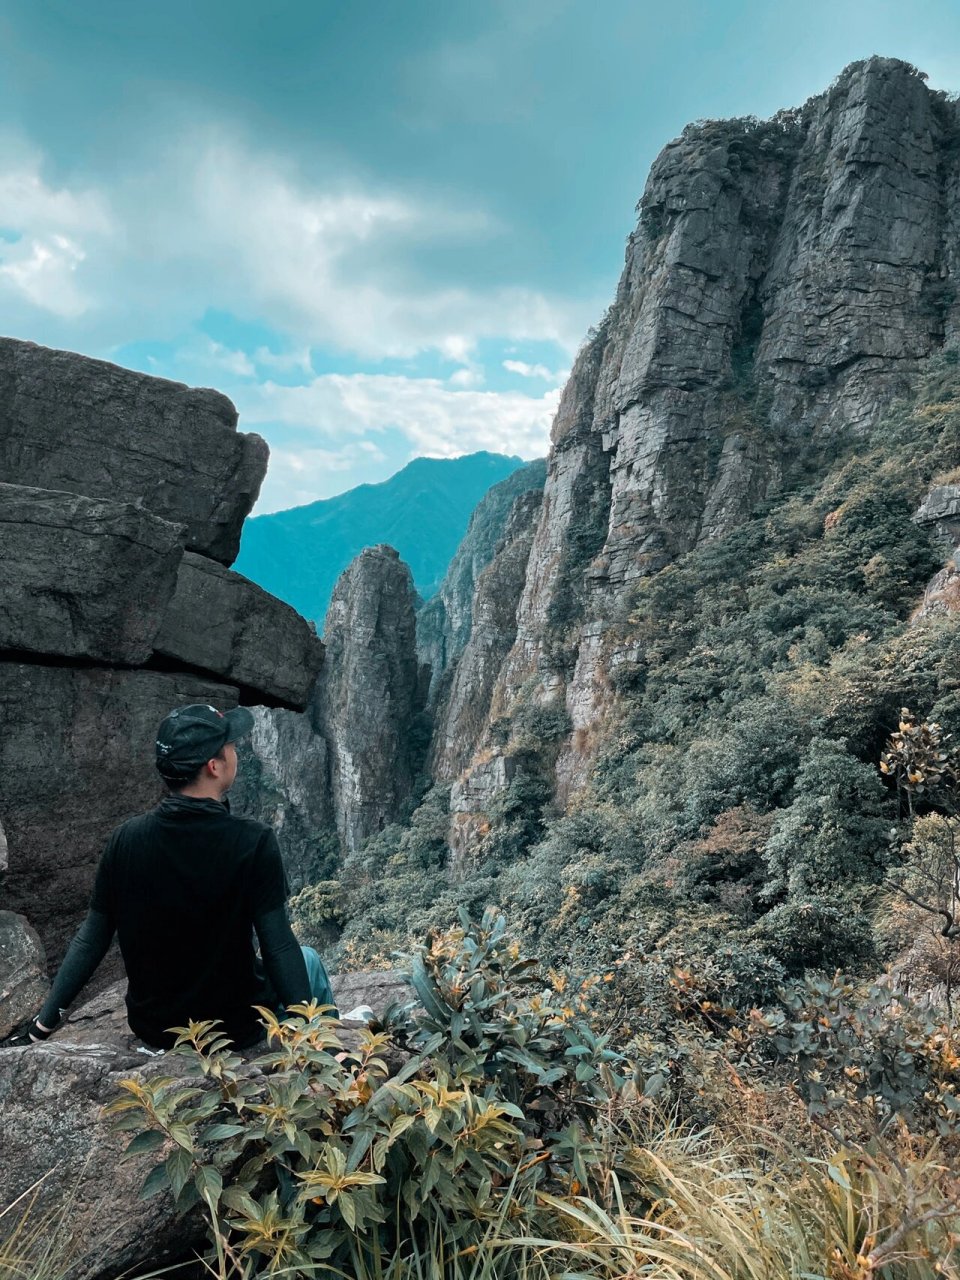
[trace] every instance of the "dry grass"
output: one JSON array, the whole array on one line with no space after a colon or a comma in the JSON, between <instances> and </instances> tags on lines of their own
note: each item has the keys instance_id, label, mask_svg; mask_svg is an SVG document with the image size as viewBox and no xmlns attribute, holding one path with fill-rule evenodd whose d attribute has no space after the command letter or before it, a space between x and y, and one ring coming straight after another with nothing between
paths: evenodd
<instances>
[{"instance_id":1,"label":"dry grass","mask_svg":"<svg viewBox=\"0 0 960 1280\"><path fill-rule=\"evenodd\" d=\"M66 1202L52 1209L39 1205L45 1178L37 1181L0 1212L0 1280L64 1280L77 1259L79 1251L71 1225L73 1195L69 1196Z\"/></svg>"},{"instance_id":2,"label":"dry grass","mask_svg":"<svg viewBox=\"0 0 960 1280\"><path fill-rule=\"evenodd\" d=\"M594 1196L537 1194L536 1233L516 1234L517 1206L507 1197L500 1217L481 1244L460 1250L439 1226L426 1248L382 1255L375 1240L359 1238L349 1273L319 1262L310 1274L340 1280L761 1280L960 1280L960 1178L938 1148L871 1154L840 1150L821 1160L799 1155L774 1134L760 1130L727 1140L715 1131L692 1133L651 1121L636 1143L618 1155L618 1170L599 1171ZM5 1280L67 1280L75 1254L68 1229L70 1204L53 1214L37 1211L39 1183L0 1214L0 1226L9 1232L0 1246L0 1276ZM218 1280L245 1280L254 1274L248 1265L237 1270L223 1254L205 1265L208 1274ZM271 1275L305 1276L305 1272L279 1270Z\"/></svg>"}]
</instances>

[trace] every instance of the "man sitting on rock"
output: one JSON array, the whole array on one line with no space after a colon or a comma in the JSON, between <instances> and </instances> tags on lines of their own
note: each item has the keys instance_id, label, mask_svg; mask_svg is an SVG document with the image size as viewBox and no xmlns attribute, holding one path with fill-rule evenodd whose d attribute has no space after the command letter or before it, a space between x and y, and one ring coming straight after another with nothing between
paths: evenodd
<instances>
[{"instance_id":1,"label":"man sitting on rock","mask_svg":"<svg viewBox=\"0 0 960 1280\"><path fill-rule=\"evenodd\" d=\"M264 1036L254 1005L282 1008L315 999L321 1004L335 1004L328 977L318 953L297 943L286 914L287 882L275 833L264 823L230 814L226 796L238 772L235 742L251 731L254 717L244 707L225 712L197 703L174 710L160 725L156 742L157 768L170 791L151 812L130 819L112 833L99 863L89 913L71 943L45 1004L30 1029L31 1040L47 1039L99 965L116 931L128 978L126 1001L129 1027L147 1046L169 1048L176 1038L168 1029L195 1020L217 1019L238 1048L250 1047ZM254 930L261 946L262 964L253 946Z\"/></svg>"}]
</instances>

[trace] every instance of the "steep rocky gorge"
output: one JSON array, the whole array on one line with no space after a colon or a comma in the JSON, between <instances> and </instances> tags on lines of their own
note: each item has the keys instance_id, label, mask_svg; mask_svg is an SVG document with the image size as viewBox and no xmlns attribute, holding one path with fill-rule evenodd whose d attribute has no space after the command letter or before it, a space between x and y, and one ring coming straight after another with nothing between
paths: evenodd
<instances>
[{"instance_id":1,"label":"steep rocky gorge","mask_svg":"<svg viewBox=\"0 0 960 1280\"><path fill-rule=\"evenodd\" d=\"M770 121L700 122L666 148L651 170L614 305L582 347L559 407L545 476L515 474L482 502L436 600L419 610L410 574L390 546L367 548L340 577L326 622L326 654L304 621L228 568L266 460L262 442L236 433L236 413L223 398L22 343L0 342L0 559L13 568L0 583L0 864L9 911L0 912L1 1034L35 1006L44 987L43 943L54 960L82 906L105 831L156 797L151 730L169 705L193 699L254 706L256 723L233 802L276 825L296 890L346 870L337 891L377 875L394 877L394 913L355 917L383 931L484 901L509 902L509 877L523 859L534 933L562 920L589 959L656 950L672 926L668 896L688 907L674 933L747 940L735 958L774 981L789 945L825 938L830 968L838 963L836 921L865 916L841 899L850 879L875 896L882 839L846 864L823 853L838 825L800 802L834 800L836 769L853 778L851 830L888 828L875 761L899 693L929 686L960 725L955 649L943 648L944 680L907 620L955 612L960 594L960 374L954 273L960 200L957 107L900 61L873 59L847 69L826 93ZM78 1013L58 1041L38 1052L2 1049L0 1100L17 1164L42 1173L62 1136L70 1171L117 1142L91 1130L98 1105L138 1061L135 1047L102 1044L101 1019L118 1021L113 1001ZM835 613L810 611L811 627L782 625L780 667L760 642L741 663L750 629L677 627L671 644L697 646L688 671L678 660L642 704L643 717L663 720L606 775L604 795L579 794L620 708L621 679L682 613L711 598L714 622L749 585L771 614L782 606L789 564L795 597L846 575ZM923 409L945 451L898 489L896 472L918 454L891 451L873 488L855 473L870 432L899 393L951 366ZM827 868L818 918L805 885L794 896L774 883L771 830L791 856L811 846ZM477 859L496 810L534 828L553 797L549 821ZM717 713L682 761L676 726L697 699ZM140 1256L154 1201L120 1230L123 1263ZM657 576L663 608L631 622L639 586ZM782 747L788 764L774 760L782 791L774 795L761 766ZM791 562L795 544L818 549L817 573ZM757 705L758 675L774 673L778 697ZM677 830L657 845L653 809ZM713 643L728 649L709 688ZM657 781L641 793L629 788L643 768ZM756 759L759 780L749 793L740 775ZM903 410L898 427L908 436L920 419ZM825 463L843 450L842 484ZM399 830L433 781L432 799ZM865 569L889 587L867 592ZM84 1191L84 1225L99 1215ZM774 517L749 521L759 504Z\"/></svg>"},{"instance_id":2,"label":"steep rocky gorge","mask_svg":"<svg viewBox=\"0 0 960 1280\"><path fill-rule=\"evenodd\" d=\"M555 418L543 492L531 468L496 486L482 505L437 597L418 612L410 575L389 547L370 548L340 578L327 621L328 659L319 680L316 638L294 628L280 647L272 639L278 605L227 568L262 472L264 446L235 432L235 411L223 398L14 342L0 352L0 388L8 417L0 439L6 493L1 529L11 556L31 566L0 616L6 717L18 727L1 746L11 905L25 910L54 863L70 904L81 902L102 831L124 814L112 804L128 738L140 735L161 703L199 697L261 705L236 798L240 810L266 816L283 830L294 886L330 874L338 859L408 811L429 780L452 784L451 843L464 855L491 799L505 790L535 741L560 806L584 783L616 702L617 669L637 656L621 617L632 584L729 530L802 473L810 460L865 432L931 356L956 341L958 306L952 283L960 202L957 107L905 63L876 57L848 68L825 93L772 119L698 122L665 148L650 171L614 303L580 351ZM75 772L55 794L32 798L31 743L60 742ZM116 715L118 754L91 748L77 724ZM76 916L52 906L36 924L56 954ZM123 813L152 797L152 775L126 785ZM108 780L87 833L88 798L103 777ZM199 446L187 455L176 444L188 426ZM52 828L72 833L53 859Z\"/></svg>"}]
</instances>

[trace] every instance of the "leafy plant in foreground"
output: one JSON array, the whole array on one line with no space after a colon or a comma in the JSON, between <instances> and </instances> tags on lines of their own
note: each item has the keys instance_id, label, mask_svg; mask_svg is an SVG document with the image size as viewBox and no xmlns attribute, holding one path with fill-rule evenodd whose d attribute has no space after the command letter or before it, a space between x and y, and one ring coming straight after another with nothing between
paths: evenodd
<instances>
[{"instance_id":1,"label":"leafy plant in foreground","mask_svg":"<svg viewBox=\"0 0 960 1280\"><path fill-rule=\"evenodd\" d=\"M586 1186L603 1141L602 1122L636 1095L632 1077L574 1007L558 1003L548 980L507 936L503 920L490 911L479 924L465 918L460 928L434 937L412 957L412 976L426 1007L420 1014L398 1013L388 1031L363 1030L349 1049L337 1023L314 1005L297 1006L283 1022L262 1008L270 1051L246 1064L210 1021L180 1028L176 1054L186 1057L198 1081L167 1077L122 1080L123 1095L108 1107L120 1128L135 1131L127 1155L153 1151L164 1158L146 1178L143 1195L170 1188L180 1211L200 1202L206 1212L221 1272L240 1277L290 1267L308 1271L324 1263L354 1272L370 1266L372 1257L425 1249L438 1232L459 1251L475 1249L492 1232L514 1232L530 1220L539 1190Z\"/></svg>"}]
</instances>

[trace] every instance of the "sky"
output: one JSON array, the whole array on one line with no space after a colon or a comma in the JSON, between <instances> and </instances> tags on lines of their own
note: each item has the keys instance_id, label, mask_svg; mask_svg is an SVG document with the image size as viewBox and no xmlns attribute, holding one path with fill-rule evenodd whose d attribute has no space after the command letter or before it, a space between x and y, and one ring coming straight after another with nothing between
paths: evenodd
<instances>
[{"instance_id":1,"label":"sky","mask_svg":"<svg viewBox=\"0 0 960 1280\"><path fill-rule=\"evenodd\" d=\"M257 512L287 508L389 476L416 455L446 457L486 449L531 458L545 454L562 383L581 341L612 299L648 169L662 147L696 118L770 114L824 89L847 62L876 53L904 58L928 73L932 87L960 91L960 0L808 0L802 5L753 0L275 0L166 0L162 5L118 0L0 0L0 332L226 392L238 405L241 429L257 430L271 445L271 463Z\"/></svg>"}]
</instances>

